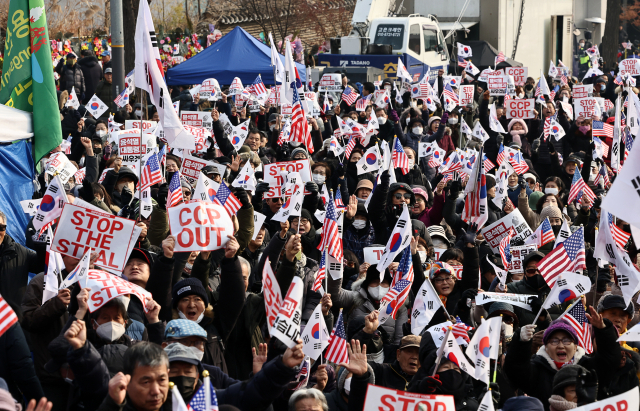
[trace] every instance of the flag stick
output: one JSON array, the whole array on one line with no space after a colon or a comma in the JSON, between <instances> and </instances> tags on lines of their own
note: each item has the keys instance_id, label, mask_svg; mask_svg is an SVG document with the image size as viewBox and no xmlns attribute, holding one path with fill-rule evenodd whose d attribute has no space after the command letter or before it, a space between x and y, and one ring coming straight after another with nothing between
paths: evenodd
<instances>
[{"instance_id":1,"label":"flag stick","mask_svg":"<svg viewBox=\"0 0 640 411\"><path fill-rule=\"evenodd\" d=\"M142 167L143 153L142 149L143 143L142 145L143 139L143 121L144 120L140 119L140 131L139 154L140 155L139 162L139 171L138 173L139 179L142 175ZM139 200L139 204L138 206L140 211L138 212L141 212L142 202L142 190L138 189ZM140 89L141 103L144 101L144 89ZM148 111L148 106L147 109Z\"/></svg>"},{"instance_id":2,"label":"flag stick","mask_svg":"<svg viewBox=\"0 0 640 411\"><path fill-rule=\"evenodd\" d=\"M558 320L565 316L577 303L581 302L581 298L579 296L563 313L555 320Z\"/></svg>"},{"instance_id":3,"label":"flag stick","mask_svg":"<svg viewBox=\"0 0 640 411\"><path fill-rule=\"evenodd\" d=\"M438 351L438 353L435 365L434 370L431 376L432 377L436 374L439 366L446 342L448 339L452 329L452 327L449 327L445 336Z\"/></svg>"},{"instance_id":4,"label":"flag stick","mask_svg":"<svg viewBox=\"0 0 640 411\"><path fill-rule=\"evenodd\" d=\"M539 317L544 309L542 306L539 311L533 321L532 324L535 325Z\"/></svg>"}]
</instances>

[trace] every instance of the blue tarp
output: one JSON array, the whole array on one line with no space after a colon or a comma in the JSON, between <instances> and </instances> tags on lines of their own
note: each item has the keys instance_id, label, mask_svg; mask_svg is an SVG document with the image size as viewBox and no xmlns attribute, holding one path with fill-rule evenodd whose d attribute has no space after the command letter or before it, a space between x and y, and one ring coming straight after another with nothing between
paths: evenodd
<instances>
[{"instance_id":1,"label":"blue tarp","mask_svg":"<svg viewBox=\"0 0 640 411\"><path fill-rule=\"evenodd\" d=\"M34 166L31 141L23 140L12 144L0 146L0 210L7 215L7 232L17 243L25 245L25 230L30 220L30 216L24 213L19 202L23 200L31 199L34 191L33 181L34 175Z\"/></svg>"},{"instance_id":2,"label":"blue tarp","mask_svg":"<svg viewBox=\"0 0 640 411\"><path fill-rule=\"evenodd\" d=\"M180 64L168 70L166 74L166 81L168 85L189 85L200 84L208 78L215 78L220 85L230 85L235 77L239 77L244 86L252 84L256 78L260 74L264 83L268 85L274 85L273 69L270 64L271 58L270 47L264 44L252 36L243 29L238 26L200 53ZM302 83L306 81L306 71L304 65L295 62ZM280 54L280 59L284 62L284 56Z\"/></svg>"}]
</instances>

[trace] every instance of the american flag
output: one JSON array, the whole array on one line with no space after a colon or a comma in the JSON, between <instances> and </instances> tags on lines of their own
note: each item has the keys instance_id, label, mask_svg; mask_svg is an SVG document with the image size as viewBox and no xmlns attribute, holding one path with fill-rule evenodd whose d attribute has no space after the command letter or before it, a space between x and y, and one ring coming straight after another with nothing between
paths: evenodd
<instances>
[{"instance_id":1,"label":"american flag","mask_svg":"<svg viewBox=\"0 0 640 411\"><path fill-rule=\"evenodd\" d=\"M543 133L544 131L545 142L548 137L549 137L551 130L551 122L553 119L554 121L556 116L554 113L554 116L547 116L545 119Z\"/></svg>"},{"instance_id":2,"label":"american flag","mask_svg":"<svg viewBox=\"0 0 640 411\"><path fill-rule=\"evenodd\" d=\"M621 75L619 73L616 78L615 80L614 78L614 83L618 85L623 85L623 80Z\"/></svg>"},{"instance_id":3,"label":"american flag","mask_svg":"<svg viewBox=\"0 0 640 411\"><path fill-rule=\"evenodd\" d=\"M605 188L606 188L606 186L610 184L610 180L609 178L607 169L605 164L603 164L600 169L594 180L594 185L597 185L602 181Z\"/></svg>"},{"instance_id":4,"label":"american flag","mask_svg":"<svg viewBox=\"0 0 640 411\"><path fill-rule=\"evenodd\" d=\"M468 63L463 57L459 56L458 57L458 66L461 67L466 68Z\"/></svg>"},{"instance_id":5,"label":"american flag","mask_svg":"<svg viewBox=\"0 0 640 411\"><path fill-rule=\"evenodd\" d=\"M516 172L517 173L521 175L525 173L529 170L529 167L523 157L521 152L520 151L516 151L514 155L509 157L510 162Z\"/></svg>"},{"instance_id":6,"label":"american flag","mask_svg":"<svg viewBox=\"0 0 640 411\"><path fill-rule=\"evenodd\" d=\"M458 95L454 92L449 83L447 83L444 88L442 93L443 95L445 103L448 99L457 104L458 104L459 100L459 99Z\"/></svg>"},{"instance_id":7,"label":"american flag","mask_svg":"<svg viewBox=\"0 0 640 411\"><path fill-rule=\"evenodd\" d=\"M346 340L347 337L343 320L343 313L341 308L338 319L331 334L328 345L325 352L325 358L330 361L336 364L345 363L349 364L348 348L348 344Z\"/></svg>"},{"instance_id":8,"label":"american flag","mask_svg":"<svg viewBox=\"0 0 640 411\"><path fill-rule=\"evenodd\" d=\"M310 358L305 356L305 358L302 363L300 370L294 379L294 381L300 381L296 386L293 391L296 391L304 387L308 384L309 378Z\"/></svg>"},{"instance_id":9,"label":"american flag","mask_svg":"<svg viewBox=\"0 0 640 411\"><path fill-rule=\"evenodd\" d=\"M313 153L314 149L310 134L309 126L305 117L297 90L293 87L293 97L291 123L289 141L299 142L305 145L309 153Z\"/></svg>"},{"instance_id":10,"label":"american flag","mask_svg":"<svg viewBox=\"0 0 640 411\"><path fill-rule=\"evenodd\" d=\"M534 233L536 242L536 246L539 248L546 244L550 242L555 241L555 236L552 228L549 221L548 216L539 226Z\"/></svg>"},{"instance_id":11,"label":"american flag","mask_svg":"<svg viewBox=\"0 0 640 411\"><path fill-rule=\"evenodd\" d=\"M461 170L463 167L462 163L457 152L452 152L448 158L444 161L443 165L442 174L450 173Z\"/></svg>"},{"instance_id":12,"label":"american flag","mask_svg":"<svg viewBox=\"0 0 640 411\"><path fill-rule=\"evenodd\" d=\"M630 233L627 233L617 226L614 222L612 214L608 213L609 225L614 239L619 248L623 249L627 243L631 235Z\"/></svg>"},{"instance_id":13,"label":"american flag","mask_svg":"<svg viewBox=\"0 0 640 411\"><path fill-rule=\"evenodd\" d=\"M155 184L159 184L163 182L163 177L157 155L152 153L149 157L142 171L142 174L140 180L140 190L144 190L150 187Z\"/></svg>"},{"instance_id":14,"label":"american flag","mask_svg":"<svg viewBox=\"0 0 640 411\"><path fill-rule=\"evenodd\" d=\"M345 158L348 159L350 158L351 153L354 148L356 144L356 138L355 138L352 136L351 135L345 149Z\"/></svg>"},{"instance_id":15,"label":"american flag","mask_svg":"<svg viewBox=\"0 0 640 411\"><path fill-rule=\"evenodd\" d=\"M510 228L509 233L504 237L500 241L499 246L499 250L502 261L504 266L507 271L509 266L510 268L512 256L510 250L510 242L515 233L513 229L514 228Z\"/></svg>"},{"instance_id":16,"label":"american flag","mask_svg":"<svg viewBox=\"0 0 640 411\"><path fill-rule=\"evenodd\" d=\"M566 314L564 318L571 326L575 330L578 337L578 344L584 349L587 354L591 354L593 352L593 348L590 323L586 317L584 307L582 303L578 302Z\"/></svg>"},{"instance_id":17,"label":"american flag","mask_svg":"<svg viewBox=\"0 0 640 411\"><path fill-rule=\"evenodd\" d=\"M593 140L596 145L601 147L602 155L603 157L607 157L609 153L609 146L600 139L599 138L594 136L593 139Z\"/></svg>"},{"instance_id":18,"label":"american flag","mask_svg":"<svg viewBox=\"0 0 640 411\"><path fill-rule=\"evenodd\" d=\"M505 146L501 143L497 157L497 161L498 165L501 165L503 161L504 161L506 157L504 147Z\"/></svg>"},{"instance_id":19,"label":"american flag","mask_svg":"<svg viewBox=\"0 0 640 411\"><path fill-rule=\"evenodd\" d=\"M396 318L397 310L402 306L408 295L411 289L411 282L407 280L403 279L393 284L380 302L380 311L381 321L385 321L390 316L395 319Z\"/></svg>"},{"instance_id":20,"label":"american flag","mask_svg":"<svg viewBox=\"0 0 640 411\"><path fill-rule=\"evenodd\" d=\"M356 103L356 110L359 111L365 111L371 99L372 94L368 95L368 96L360 98Z\"/></svg>"},{"instance_id":21,"label":"american flag","mask_svg":"<svg viewBox=\"0 0 640 411\"><path fill-rule=\"evenodd\" d=\"M393 157L393 164L395 168L401 168L403 175L409 173L409 161L407 156L398 138L395 138L394 149L392 159Z\"/></svg>"},{"instance_id":22,"label":"american flag","mask_svg":"<svg viewBox=\"0 0 640 411\"><path fill-rule=\"evenodd\" d=\"M588 186L584 181L577 167L573 176L572 184L570 190L568 199L568 203L571 203L576 200L580 199L583 194L592 202L594 201L596 197L592 190Z\"/></svg>"},{"instance_id":23,"label":"american flag","mask_svg":"<svg viewBox=\"0 0 640 411\"><path fill-rule=\"evenodd\" d=\"M210 400L211 407L210 410L206 410L206 387L204 383L191 400L187 407L189 411L218 411L218 402L214 387L212 385L209 380L210 389L209 387L211 397Z\"/></svg>"},{"instance_id":24,"label":"american flag","mask_svg":"<svg viewBox=\"0 0 640 411\"><path fill-rule=\"evenodd\" d=\"M345 206L343 202L341 192L340 187L339 185L337 191L336 189L335 202L334 200L336 208L345 208Z\"/></svg>"},{"instance_id":25,"label":"american flag","mask_svg":"<svg viewBox=\"0 0 640 411\"><path fill-rule=\"evenodd\" d=\"M552 100L554 99L556 94L559 90L559 86L557 84L550 92L550 100ZM566 80L566 77L565 78Z\"/></svg>"},{"instance_id":26,"label":"american flag","mask_svg":"<svg viewBox=\"0 0 640 411\"><path fill-rule=\"evenodd\" d=\"M610 124L605 123L601 121L592 121L592 136L599 136L613 138L613 132L614 126Z\"/></svg>"},{"instance_id":27,"label":"american flag","mask_svg":"<svg viewBox=\"0 0 640 411\"><path fill-rule=\"evenodd\" d=\"M503 62L507 59L506 58L503 52L501 51L500 50L498 54L495 58L495 65L496 65L501 62Z\"/></svg>"},{"instance_id":28,"label":"american flag","mask_svg":"<svg viewBox=\"0 0 640 411\"><path fill-rule=\"evenodd\" d=\"M408 296L411 289L411 285L414 279L414 274L411 251L409 246L403 252L400 262L393 281L392 287L401 281L409 281L409 286L405 289L399 288L403 290L400 294L398 300L397 298L398 303L397 307L401 307L405 302ZM398 309L394 310L393 316L395 319L395 313L395 312Z\"/></svg>"},{"instance_id":29,"label":"american flag","mask_svg":"<svg viewBox=\"0 0 640 411\"><path fill-rule=\"evenodd\" d=\"M227 212L231 216L235 215L238 210L242 207L242 205L235 195L231 192L225 182L221 180L216 196Z\"/></svg>"},{"instance_id":30,"label":"american flag","mask_svg":"<svg viewBox=\"0 0 640 411\"><path fill-rule=\"evenodd\" d=\"M322 282L325 280L326 276L326 253L324 250L321 255L321 258L318 272L317 272L314 283L313 282L312 290L316 292L322 287Z\"/></svg>"},{"instance_id":31,"label":"american flag","mask_svg":"<svg viewBox=\"0 0 640 411\"><path fill-rule=\"evenodd\" d=\"M470 341L468 333L469 331L473 330L473 327L467 325L461 320L459 316L456 316L457 323L453 325L452 330L453 335L456 339L461 338L467 342L467 345Z\"/></svg>"},{"instance_id":32,"label":"american flag","mask_svg":"<svg viewBox=\"0 0 640 411\"><path fill-rule=\"evenodd\" d=\"M355 103L357 99L360 95L354 91L350 86L347 86L343 92L341 97L342 101L344 101L350 106Z\"/></svg>"},{"instance_id":33,"label":"american flag","mask_svg":"<svg viewBox=\"0 0 640 411\"><path fill-rule=\"evenodd\" d=\"M486 198L486 175L483 167L484 163L478 162L477 176L474 190L468 193L465 198L465 204L462 217L466 221L472 217L478 217L482 215L483 209L482 211L481 199ZM483 155L482 148L479 154Z\"/></svg>"},{"instance_id":34,"label":"american flag","mask_svg":"<svg viewBox=\"0 0 640 411\"><path fill-rule=\"evenodd\" d=\"M66 140L61 143L60 147L64 149L64 154L66 155L70 155L71 153L71 146L72 136L69 136Z\"/></svg>"},{"instance_id":35,"label":"american flag","mask_svg":"<svg viewBox=\"0 0 640 411\"><path fill-rule=\"evenodd\" d=\"M327 207L323 224L322 237L321 241L317 248L319 250L324 250L327 246L329 254L338 260L341 261L343 257L343 249L342 238L339 232L339 228L338 217L333 199L331 194L329 194L330 199L327 203Z\"/></svg>"},{"instance_id":36,"label":"american flag","mask_svg":"<svg viewBox=\"0 0 640 411\"><path fill-rule=\"evenodd\" d=\"M258 97L264 95L266 95L267 91L262 80L260 75L258 75L258 76L253 83L253 84L248 87L248 88L250 92Z\"/></svg>"},{"instance_id":37,"label":"american flag","mask_svg":"<svg viewBox=\"0 0 640 411\"><path fill-rule=\"evenodd\" d=\"M173 174L169 187L167 201L167 209L177 205L184 200L181 184L181 180L180 172L178 171Z\"/></svg>"},{"instance_id":38,"label":"american flag","mask_svg":"<svg viewBox=\"0 0 640 411\"><path fill-rule=\"evenodd\" d=\"M633 138L629 129L625 128L623 132L623 140L625 147L625 153L624 160L626 161L627 158L631 150L633 143Z\"/></svg>"},{"instance_id":39,"label":"american flag","mask_svg":"<svg viewBox=\"0 0 640 411\"><path fill-rule=\"evenodd\" d=\"M550 288L555 284L557 276L563 272L568 271L574 272L579 269L586 269L585 260L584 228L580 227L567 239L556 247L539 262L538 268Z\"/></svg>"},{"instance_id":40,"label":"american flag","mask_svg":"<svg viewBox=\"0 0 640 411\"><path fill-rule=\"evenodd\" d=\"M561 76L561 85L568 85L568 80L564 70L563 69Z\"/></svg>"},{"instance_id":41,"label":"american flag","mask_svg":"<svg viewBox=\"0 0 640 411\"><path fill-rule=\"evenodd\" d=\"M4 334L9 328L15 324L18 320L17 316L9 304L0 296L0 336Z\"/></svg>"},{"instance_id":42,"label":"american flag","mask_svg":"<svg viewBox=\"0 0 640 411\"><path fill-rule=\"evenodd\" d=\"M160 164L164 165L166 163L167 153L167 146L165 143L160 150L157 155L157 157L159 160Z\"/></svg>"},{"instance_id":43,"label":"american flag","mask_svg":"<svg viewBox=\"0 0 640 411\"><path fill-rule=\"evenodd\" d=\"M492 170L495 166L495 165L487 156L483 154L483 166L486 171Z\"/></svg>"}]
</instances>

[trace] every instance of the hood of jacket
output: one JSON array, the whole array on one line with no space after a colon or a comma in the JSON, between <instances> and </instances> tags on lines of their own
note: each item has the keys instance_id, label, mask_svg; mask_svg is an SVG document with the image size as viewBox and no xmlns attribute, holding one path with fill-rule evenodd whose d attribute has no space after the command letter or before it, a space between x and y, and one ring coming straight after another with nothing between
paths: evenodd
<instances>
[{"instance_id":1,"label":"hood of jacket","mask_svg":"<svg viewBox=\"0 0 640 411\"><path fill-rule=\"evenodd\" d=\"M78 60L78 65L86 67L91 68L99 64L98 59L94 56L88 56Z\"/></svg>"},{"instance_id":2,"label":"hood of jacket","mask_svg":"<svg viewBox=\"0 0 640 411\"><path fill-rule=\"evenodd\" d=\"M558 371L558 369L554 361L550 356L546 350L546 348L543 344L537 351L536 355L543 358L549 365L553 370ZM586 355L585 350L581 347L577 346L576 351L573 358L573 364L578 364L581 359Z\"/></svg>"}]
</instances>

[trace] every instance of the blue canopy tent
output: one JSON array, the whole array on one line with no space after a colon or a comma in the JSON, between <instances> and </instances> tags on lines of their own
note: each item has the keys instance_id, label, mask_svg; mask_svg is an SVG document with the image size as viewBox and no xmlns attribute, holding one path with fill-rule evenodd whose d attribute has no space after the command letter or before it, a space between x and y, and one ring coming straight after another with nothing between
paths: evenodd
<instances>
[{"instance_id":1,"label":"blue canopy tent","mask_svg":"<svg viewBox=\"0 0 640 411\"><path fill-rule=\"evenodd\" d=\"M222 85L229 85L238 76L244 85L251 85L259 74L266 85L275 85L271 58L270 47L262 43L240 27L237 27L200 53L180 64L168 70L166 74L166 81L168 85L188 85L199 84L209 78L214 78ZM302 82L306 81L306 70L303 64L295 63ZM283 55L278 55L283 63L285 59Z\"/></svg>"}]
</instances>

